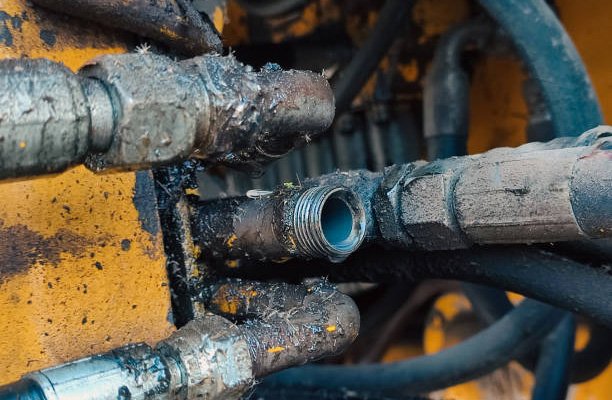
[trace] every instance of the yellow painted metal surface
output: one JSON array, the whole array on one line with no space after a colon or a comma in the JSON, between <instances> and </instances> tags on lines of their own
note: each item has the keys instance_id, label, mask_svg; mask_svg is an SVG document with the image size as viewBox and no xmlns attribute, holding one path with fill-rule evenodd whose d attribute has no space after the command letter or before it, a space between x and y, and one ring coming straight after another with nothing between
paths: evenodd
<instances>
[{"instance_id":1,"label":"yellow painted metal surface","mask_svg":"<svg viewBox=\"0 0 612 400\"><path fill-rule=\"evenodd\" d=\"M0 384L14 380L26 372L130 343L144 341L153 343L169 335L174 328L169 320L170 300L161 233L156 215L141 208L156 204L151 192L142 191L142 183L148 181L143 174L138 181L134 173L96 175L80 167L60 175L0 184ZM33 10L22 0L0 0L0 58L17 57L43 57L62 62L74 70L95 55L125 51L125 42L113 34L107 34L88 24L80 24L69 18L55 18L52 14Z\"/></svg>"},{"instance_id":2,"label":"yellow painted metal surface","mask_svg":"<svg viewBox=\"0 0 612 400\"><path fill-rule=\"evenodd\" d=\"M472 154L483 152L495 147L515 147L526 142L526 130L528 119L528 114L526 105L522 95L522 86L526 76L519 62L509 57L498 56L483 59L476 65L472 80L472 86L470 92L470 128L468 142L468 152Z\"/></svg>"}]
</instances>

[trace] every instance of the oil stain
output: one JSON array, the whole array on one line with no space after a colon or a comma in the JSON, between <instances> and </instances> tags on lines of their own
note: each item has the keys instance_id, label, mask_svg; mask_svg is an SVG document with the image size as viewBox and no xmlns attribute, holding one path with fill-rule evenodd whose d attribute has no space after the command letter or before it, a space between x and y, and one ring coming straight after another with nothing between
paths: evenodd
<instances>
[{"instance_id":1,"label":"oil stain","mask_svg":"<svg viewBox=\"0 0 612 400\"><path fill-rule=\"evenodd\" d=\"M159 217L157 213L157 203L153 178L150 172L146 171L137 171L136 176L133 198L133 203L138 213L138 219L143 230L144 230L156 238L160 228L159 223Z\"/></svg>"},{"instance_id":2,"label":"oil stain","mask_svg":"<svg viewBox=\"0 0 612 400\"><path fill-rule=\"evenodd\" d=\"M46 237L21 224L5 227L4 222L0 220L0 283L13 275L24 271L34 265L43 263L57 266L61 261L61 253L68 253L78 257L84 257L89 254L88 248L105 245L109 238L105 236L95 238L88 238L77 234L65 228L60 229L52 236Z\"/></svg>"}]
</instances>

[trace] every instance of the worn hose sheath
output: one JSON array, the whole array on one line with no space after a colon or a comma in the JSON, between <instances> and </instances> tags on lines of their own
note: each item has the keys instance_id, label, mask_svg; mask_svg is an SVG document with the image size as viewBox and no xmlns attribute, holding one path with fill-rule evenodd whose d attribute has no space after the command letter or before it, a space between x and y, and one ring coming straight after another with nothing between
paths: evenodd
<instances>
[{"instance_id":1,"label":"worn hose sheath","mask_svg":"<svg viewBox=\"0 0 612 400\"><path fill-rule=\"evenodd\" d=\"M223 45L218 33L208 16L199 14L193 7L190 0L166 0L162 1L134 0L127 1L119 0L108 0L104 1L90 0L33 0L35 4L62 14L70 15L113 28L122 29L167 45L177 52L189 56L197 56L209 52L222 53Z\"/></svg>"},{"instance_id":2,"label":"worn hose sheath","mask_svg":"<svg viewBox=\"0 0 612 400\"><path fill-rule=\"evenodd\" d=\"M476 378L504 365L512 359L524 354L532 348L558 324L562 313L549 306L533 300L527 300L496 323L459 344L435 354L404 361L386 364L347 366L309 366L287 370L268 378L266 383L270 385L328 388L342 387L353 390L375 390L379 392L398 392L410 394L430 391L450 386Z\"/></svg>"}]
</instances>

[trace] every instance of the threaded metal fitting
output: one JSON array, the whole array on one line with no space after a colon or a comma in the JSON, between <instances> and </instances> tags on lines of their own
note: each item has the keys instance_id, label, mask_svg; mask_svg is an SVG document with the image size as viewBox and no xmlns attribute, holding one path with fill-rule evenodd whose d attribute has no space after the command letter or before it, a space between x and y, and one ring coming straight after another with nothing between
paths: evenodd
<instances>
[{"instance_id":1,"label":"threaded metal fitting","mask_svg":"<svg viewBox=\"0 0 612 400\"><path fill-rule=\"evenodd\" d=\"M340 262L357 249L364 239L366 228L365 211L362 204L351 190L342 187L332 186L321 186L308 189L301 194L295 204L293 216L293 228L296 240L296 246L301 253L313 258L327 258L333 262Z\"/></svg>"}]
</instances>

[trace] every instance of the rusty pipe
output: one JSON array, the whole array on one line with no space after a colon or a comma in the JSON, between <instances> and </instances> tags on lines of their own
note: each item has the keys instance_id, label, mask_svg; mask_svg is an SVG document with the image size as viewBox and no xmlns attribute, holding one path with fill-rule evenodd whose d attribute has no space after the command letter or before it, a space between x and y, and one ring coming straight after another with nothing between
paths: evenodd
<instances>
[{"instance_id":1,"label":"rusty pipe","mask_svg":"<svg viewBox=\"0 0 612 400\"><path fill-rule=\"evenodd\" d=\"M34 3L50 10L95 22L108 27L121 29L164 43L177 52L189 56L196 56L211 52L221 53L223 49L221 39L207 16L200 16L191 6L190 1L162 0L46 0L33 0Z\"/></svg>"}]
</instances>

